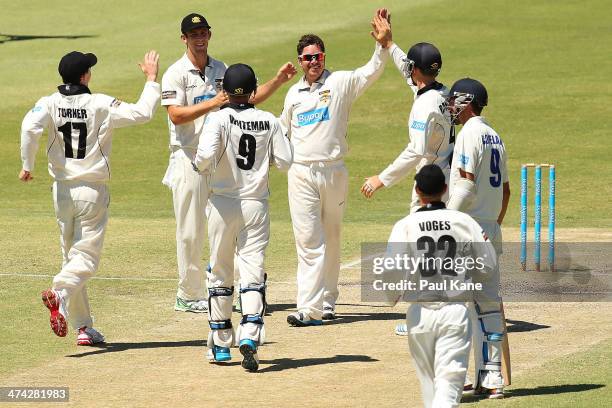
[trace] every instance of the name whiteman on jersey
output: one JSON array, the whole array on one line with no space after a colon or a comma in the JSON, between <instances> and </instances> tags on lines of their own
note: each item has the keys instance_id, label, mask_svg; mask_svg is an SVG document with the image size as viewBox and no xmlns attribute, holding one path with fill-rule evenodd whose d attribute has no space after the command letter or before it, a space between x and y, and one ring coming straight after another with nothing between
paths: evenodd
<instances>
[{"instance_id":1,"label":"name whiteman on jersey","mask_svg":"<svg viewBox=\"0 0 612 408\"><path fill-rule=\"evenodd\" d=\"M237 126L243 130L255 131L259 131L270 130L270 125L269 121L245 121L237 120L231 115L229 115L230 123Z\"/></svg>"}]
</instances>

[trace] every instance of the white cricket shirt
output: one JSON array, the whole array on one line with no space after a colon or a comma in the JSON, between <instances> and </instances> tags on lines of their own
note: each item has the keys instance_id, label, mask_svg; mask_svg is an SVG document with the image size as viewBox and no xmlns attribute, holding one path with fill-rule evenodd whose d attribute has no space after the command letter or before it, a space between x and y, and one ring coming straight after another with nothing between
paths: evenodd
<instances>
[{"instance_id":1,"label":"white cricket shirt","mask_svg":"<svg viewBox=\"0 0 612 408\"><path fill-rule=\"evenodd\" d=\"M185 53L182 58L169 67L162 77L162 97L161 102L162 106L190 106L215 97L218 91L222 89L222 82L227 67L223 62L216 60L209 56L204 74L190 61ZM190 122L179 125L175 125L168 116L168 123L170 135L170 145L185 148L196 149L198 145L198 136L202 131L203 125L207 115L203 115Z\"/></svg>"},{"instance_id":2,"label":"white cricket shirt","mask_svg":"<svg viewBox=\"0 0 612 408\"><path fill-rule=\"evenodd\" d=\"M194 163L202 171L210 168L212 174L211 187L213 194L234 198L263 200L269 198L268 175L271 160L280 170L288 170L292 162L293 155L290 141L284 136L277 118L271 113L259 110L250 104L229 104L219 111L210 114L200 138L197 152Z\"/></svg>"},{"instance_id":3,"label":"white cricket shirt","mask_svg":"<svg viewBox=\"0 0 612 408\"><path fill-rule=\"evenodd\" d=\"M280 119L284 133L290 138L294 148L294 161L300 163L307 163L321 161L333 161L342 159L348 153L347 133L349 114L353 103L382 73L389 53L377 43L373 55L367 64L353 71L342 71L330 72L325 70L320 78L311 85L303 78L289 89L285 99L284 106Z\"/></svg>"},{"instance_id":4,"label":"white cricket shirt","mask_svg":"<svg viewBox=\"0 0 612 408\"><path fill-rule=\"evenodd\" d=\"M469 119L458 134L455 144L450 180L450 195L456 181L460 178L459 169L474 174L474 179L476 186L476 197L470 209L465 212L478 220L491 221L496 221L502 208L503 192L503 184L508 182L507 160L504 143L500 137L485 121L484 117L478 116Z\"/></svg>"},{"instance_id":5,"label":"white cricket shirt","mask_svg":"<svg viewBox=\"0 0 612 408\"><path fill-rule=\"evenodd\" d=\"M106 182L110 179L110 159L113 129L147 122L151 119L159 101L160 95L160 86L157 82L147 81L138 102L133 105L103 94L91 94L88 88L82 85L62 85L58 87L59 92L41 98L23 120L21 131L21 156L24 170L30 171L34 169L35 157L44 127L48 130L47 154L48 158L48 171L55 180L60 181L76 180L95 183Z\"/></svg>"},{"instance_id":6,"label":"white cricket shirt","mask_svg":"<svg viewBox=\"0 0 612 408\"><path fill-rule=\"evenodd\" d=\"M497 260L495 250L480 226L473 218L466 214L455 210L446 209L443 203L431 203L402 219L396 223L390 235L389 240L387 258L396 254L406 254L417 259L422 257L457 258L471 259L475 262L470 266L466 261L461 268L455 267L451 269L437 268L430 264L431 269L424 271L421 266L419 270L409 269L416 273L408 279L415 278L418 283L420 279L425 279L430 282L454 281L467 281L474 277L481 282L487 282L486 295L495 297L498 289L497 285L498 279L492 274L497 271L496 264ZM429 294L425 291L417 297L422 301L426 301ZM447 295L458 296L453 291L449 290ZM448 283L442 292L453 287ZM435 307L435 304L425 305Z\"/></svg>"},{"instance_id":7,"label":"white cricket shirt","mask_svg":"<svg viewBox=\"0 0 612 408\"><path fill-rule=\"evenodd\" d=\"M380 173L379 177L383 184L388 187L394 184L406 176L413 168L418 172L423 165L430 164L436 164L443 169L450 167L450 162L453 150L454 132L446 105L445 98L449 91L442 83L435 82L419 90L407 81L409 85L415 94L415 98L408 119L409 143L392 164ZM394 43L389 49L395 64L402 74L405 75L406 54Z\"/></svg>"}]
</instances>

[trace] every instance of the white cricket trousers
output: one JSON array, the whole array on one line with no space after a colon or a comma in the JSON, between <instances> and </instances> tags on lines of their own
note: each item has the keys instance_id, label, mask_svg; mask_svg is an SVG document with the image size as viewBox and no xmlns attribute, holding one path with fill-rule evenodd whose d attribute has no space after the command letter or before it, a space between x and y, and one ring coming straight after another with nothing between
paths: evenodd
<instances>
[{"instance_id":1,"label":"white cricket trousers","mask_svg":"<svg viewBox=\"0 0 612 408\"><path fill-rule=\"evenodd\" d=\"M435 408L458 407L461 399L468 363L471 340L471 326L466 305L462 303L449 303L437 308L429 308L418 303L410 304L407 314L408 342L410 350L420 382L423 402L426 408Z\"/></svg>"},{"instance_id":2,"label":"white cricket trousers","mask_svg":"<svg viewBox=\"0 0 612 408\"><path fill-rule=\"evenodd\" d=\"M85 326L92 327L93 323L85 284L97 271L101 254L108 217L109 195L106 184L55 181L52 189L54 205L57 221L60 231L60 240L63 258L63 265L61 271L54 277L52 288L60 292L67 302L68 321L76 329Z\"/></svg>"},{"instance_id":3,"label":"white cricket trousers","mask_svg":"<svg viewBox=\"0 0 612 408\"><path fill-rule=\"evenodd\" d=\"M478 309L481 314L480 320L475 306L470 307L470 315L474 329L473 332L473 341L476 385L491 389L503 387L503 378L501 372L502 348L502 341L487 341L485 330L488 332L503 333L506 335L505 330L505 323L502 318L501 311L501 304L496 302L489 302L487 303L478 303ZM475 219L481 227L492 243L498 257L502 254L502 233L500 225L494 220L489 220ZM496 271L499 275L499 267ZM483 375L479 375L482 371Z\"/></svg>"},{"instance_id":4,"label":"white cricket trousers","mask_svg":"<svg viewBox=\"0 0 612 408\"><path fill-rule=\"evenodd\" d=\"M204 281L205 277L202 259L203 247L206 234L206 209L209 193L209 173L200 174L193 169L191 162L195 154L195 150L174 148L176 150L171 154L169 167L163 182L170 186L172 190L176 227L177 262L179 279L178 284L177 296L185 300L201 300L206 298Z\"/></svg>"},{"instance_id":5,"label":"white cricket trousers","mask_svg":"<svg viewBox=\"0 0 612 408\"><path fill-rule=\"evenodd\" d=\"M298 259L297 282L297 311L307 314L313 319L321 319L324 306L334 309L339 294L338 283L340 264L340 252L341 226L346 204L348 185L348 173L343 160L332 162L316 162L308 164L293 163L288 172L288 196Z\"/></svg>"},{"instance_id":6,"label":"white cricket trousers","mask_svg":"<svg viewBox=\"0 0 612 408\"><path fill-rule=\"evenodd\" d=\"M269 242L270 228L268 201L231 198L213 194L210 199L210 210L208 224L210 251L210 270L207 274L209 288L225 287L230 289L234 284L234 270L239 271L240 288L260 286L264 284L264 253ZM233 296L209 297L209 314L212 320L231 320ZM263 294L254 290L241 294L242 315L259 315L263 318ZM262 326L254 323L247 323L241 327L239 340L248 339L260 342ZM232 329L223 329L213 332L214 345L225 347L231 347Z\"/></svg>"}]
</instances>

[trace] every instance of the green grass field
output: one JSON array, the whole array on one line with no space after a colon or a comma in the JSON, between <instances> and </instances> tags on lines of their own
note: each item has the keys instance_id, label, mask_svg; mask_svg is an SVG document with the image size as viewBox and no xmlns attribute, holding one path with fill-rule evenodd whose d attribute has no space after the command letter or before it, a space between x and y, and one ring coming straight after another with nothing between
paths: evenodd
<instances>
[{"instance_id":1,"label":"green grass field","mask_svg":"<svg viewBox=\"0 0 612 408\"><path fill-rule=\"evenodd\" d=\"M393 38L404 50L417 41L434 42L444 54L440 81L448 85L466 75L480 80L489 88L489 105L483 113L504 140L508 152L512 195L505 226L519 227L519 164L527 162L549 162L557 164L557 228L612 228L612 174L610 167L612 120L610 114L612 60L608 50L612 49L612 5L607 1L399 1L287 1L129 2L112 0L80 6L68 1L27 3L0 1L0 88L4 97L0 117L0 195L0 244L4 250L0 262L0 317L3 327L0 332L1 378L70 353L74 348L72 342L59 342L50 332L38 294L52 279L5 276L11 274L55 275L61 260L44 150L46 134L42 139L33 183L23 184L16 178L20 168L19 138L21 119L39 97L53 93L60 80L56 67L61 56L72 50L94 52L98 57L90 89L135 102L145 82L136 64L149 48L160 52L160 74L184 52L179 26L182 17L192 11L202 12L214 28L209 54L228 63L244 62L253 66L261 83L270 78L284 61L295 61L295 45L300 35L312 31L326 41L328 70L354 69L369 60L374 43L369 34L369 20L376 7L387 6L393 15ZM115 131L112 156L111 215L99 276L168 279L176 276L174 224L170 192L160 183L168 160L166 112L160 107L151 124ZM380 80L354 104L349 127L350 197L344 225L343 262L358 258L360 242L386 240L394 222L406 214L409 203L411 178L367 201L358 193L363 178L380 172L407 144L406 123L413 95L391 62ZM169 322L175 287L172 281L96 281L91 292L93 307L100 323L108 323L109 314L122 316L106 335L125 333L135 318L142 330ZM295 253L287 201L286 175L273 171L271 175L271 203L272 235L266 262L271 281L291 281L295 275ZM555 364L551 374L542 366L517 381L517 388L536 388L542 376L569 377L576 366L583 381L610 386L610 354L603 352L597 360L578 355ZM570 401L565 392L512 393L507 406L604 406L612 403L605 389L573 389ZM4 35L92 36L88 38L8 41ZM288 84L259 108L279 114ZM547 381L551 391L560 383Z\"/></svg>"}]
</instances>

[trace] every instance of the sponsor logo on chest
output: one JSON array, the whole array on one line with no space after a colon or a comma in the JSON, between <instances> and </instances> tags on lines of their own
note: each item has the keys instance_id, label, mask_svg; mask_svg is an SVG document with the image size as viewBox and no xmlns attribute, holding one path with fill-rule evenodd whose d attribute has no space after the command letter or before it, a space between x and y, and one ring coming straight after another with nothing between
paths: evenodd
<instances>
[{"instance_id":1,"label":"sponsor logo on chest","mask_svg":"<svg viewBox=\"0 0 612 408\"><path fill-rule=\"evenodd\" d=\"M328 121L330 117L329 116L329 111L328 107L321 108L297 114L298 126L306 126L314 124L319 122Z\"/></svg>"},{"instance_id":2,"label":"sponsor logo on chest","mask_svg":"<svg viewBox=\"0 0 612 408\"><path fill-rule=\"evenodd\" d=\"M424 131L425 130L426 124L425 122L417 121L416 120L411 123L410 128L420 131Z\"/></svg>"},{"instance_id":3,"label":"sponsor logo on chest","mask_svg":"<svg viewBox=\"0 0 612 408\"><path fill-rule=\"evenodd\" d=\"M203 101L209 100L215 97L215 94L205 94L195 97L194 96L194 101L193 103L194 105Z\"/></svg>"}]
</instances>

